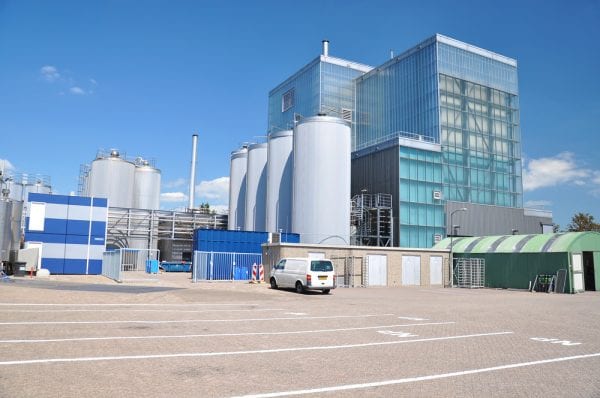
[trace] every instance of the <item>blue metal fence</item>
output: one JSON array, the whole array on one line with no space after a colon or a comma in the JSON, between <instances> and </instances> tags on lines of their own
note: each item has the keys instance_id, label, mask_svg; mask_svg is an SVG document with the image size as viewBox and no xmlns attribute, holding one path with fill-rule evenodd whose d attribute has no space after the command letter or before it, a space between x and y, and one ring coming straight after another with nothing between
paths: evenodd
<instances>
[{"instance_id":1,"label":"blue metal fence","mask_svg":"<svg viewBox=\"0 0 600 398\"><path fill-rule=\"evenodd\" d=\"M262 263L262 255L253 253L214 252L194 251L192 277L194 282L205 280L250 280L252 276L252 271L253 265L258 265Z\"/></svg>"}]
</instances>

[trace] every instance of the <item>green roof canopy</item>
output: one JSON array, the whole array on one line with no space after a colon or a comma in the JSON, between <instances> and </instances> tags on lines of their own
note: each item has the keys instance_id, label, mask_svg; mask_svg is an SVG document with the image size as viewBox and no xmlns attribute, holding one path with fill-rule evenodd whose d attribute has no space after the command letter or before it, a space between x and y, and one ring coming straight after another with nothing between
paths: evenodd
<instances>
[{"instance_id":1,"label":"green roof canopy","mask_svg":"<svg viewBox=\"0 0 600 398\"><path fill-rule=\"evenodd\" d=\"M600 233L596 232L569 232L567 233L541 234L529 235L506 235L482 237L461 237L453 238L453 252L458 253L528 253L551 252L567 252L600 251ZM434 246L433 249L450 249L451 242L451 238L446 238Z\"/></svg>"}]
</instances>

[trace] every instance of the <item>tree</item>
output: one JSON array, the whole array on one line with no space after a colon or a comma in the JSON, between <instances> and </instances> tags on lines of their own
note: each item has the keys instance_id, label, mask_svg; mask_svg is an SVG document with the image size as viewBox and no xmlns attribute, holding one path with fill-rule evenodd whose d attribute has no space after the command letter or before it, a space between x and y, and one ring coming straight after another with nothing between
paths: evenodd
<instances>
[{"instance_id":1,"label":"tree","mask_svg":"<svg viewBox=\"0 0 600 398\"><path fill-rule=\"evenodd\" d=\"M596 231L600 231L600 224L596 223L593 216L588 213L580 213L582 212L576 214L572 217L571 222L567 227L568 232Z\"/></svg>"}]
</instances>

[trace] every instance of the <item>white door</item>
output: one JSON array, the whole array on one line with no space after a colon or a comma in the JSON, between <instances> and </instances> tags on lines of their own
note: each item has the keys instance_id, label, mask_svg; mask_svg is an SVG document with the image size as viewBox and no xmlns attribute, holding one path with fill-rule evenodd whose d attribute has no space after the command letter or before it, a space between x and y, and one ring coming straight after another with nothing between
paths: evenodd
<instances>
[{"instance_id":1,"label":"white door","mask_svg":"<svg viewBox=\"0 0 600 398\"><path fill-rule=\"evenodd\" d=\"M430 285L442 285L442 256L430 256Z\"/></svg>"},{"instance_id":2,"label":"white door","mask_svg":"<svg viewBox=\"0 0 600 398\"><path fill-rule=\"evenodd\" d=\"M579 292L584 291L584 281L583 270L582 253L572 253L573 284L574 291Z\"/></svg>"},{"instance_id":3,"label":"white door","mask_svg":"<svg viewBox=\"0 0 600 398\"><path fill-rule=\"evenodd\" d=\"M402 285L420 285L420 256L402 256Z\"/></svg>"},{"instance_id":4,"label":"white door","mask_svg":"<svg viewBox=\"0 0 600 398\"><path fill-rule=\"evenodd\" d=\"M387 256L383 255L367 255L368 273L368 286L387 286Z\"/></svg>"}]
</instances>

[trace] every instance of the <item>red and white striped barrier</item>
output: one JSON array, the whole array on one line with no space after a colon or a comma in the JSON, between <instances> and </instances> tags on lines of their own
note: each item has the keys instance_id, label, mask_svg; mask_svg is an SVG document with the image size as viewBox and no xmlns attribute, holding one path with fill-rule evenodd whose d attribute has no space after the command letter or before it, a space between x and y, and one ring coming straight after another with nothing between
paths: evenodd
<instances>
[{"instance_id":1,"label":"red and white striped barrier","mask_svg":"<svg viewBox=\"0 0 600 398\"><path fill-rule=\"evenodd\" d=\"M259 264L259 277L258 279L259 283L265 282L264 281L264 268L263 264Z\"/></svg>"},{"instance_id":2,"label":"red and white striped barrier","mask_svg":"<svg viewBox=\"0 0 600 398\"><path fill-rule=\"evenodd\" d=\"M252 266L252 274L250 283L256 283L257 279L257 268L258 268L256 263L255 262Z\"/></svg>"}]
</instances>

